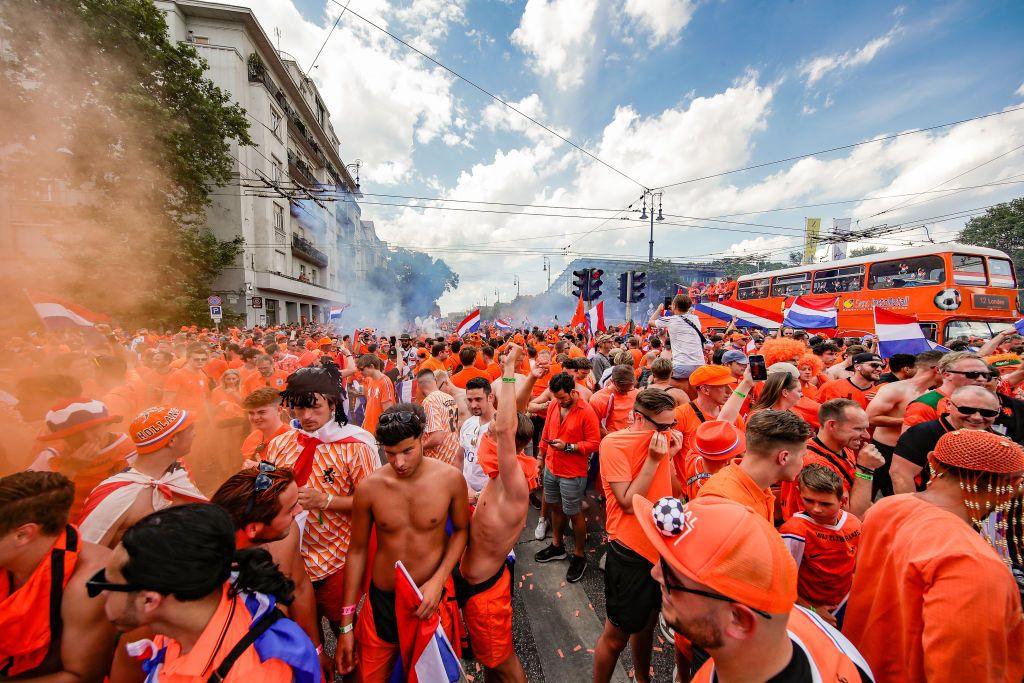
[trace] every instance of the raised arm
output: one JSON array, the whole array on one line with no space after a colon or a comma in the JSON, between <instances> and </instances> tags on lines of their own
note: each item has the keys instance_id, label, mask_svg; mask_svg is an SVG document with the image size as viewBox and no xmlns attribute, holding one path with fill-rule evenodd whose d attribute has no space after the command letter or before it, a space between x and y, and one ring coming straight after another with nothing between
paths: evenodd
<instances>
[{"instance_id":1,"label":"raised arm","mask_svg":"<svg viewBox=\"0 0 1024 683\"><path fill-rule=\"evenodd\" d=\"M510 349L504 364L501 387L498 392L498 400L497 413L490 429L497 443L498 469L504 495L513 503L528 499L529 491L526 480L521 471L518 463L515 436L518 425L518 413L516 409L515 382L515 369L523 349L513 345Z\"/></svg>"}]
</instances>

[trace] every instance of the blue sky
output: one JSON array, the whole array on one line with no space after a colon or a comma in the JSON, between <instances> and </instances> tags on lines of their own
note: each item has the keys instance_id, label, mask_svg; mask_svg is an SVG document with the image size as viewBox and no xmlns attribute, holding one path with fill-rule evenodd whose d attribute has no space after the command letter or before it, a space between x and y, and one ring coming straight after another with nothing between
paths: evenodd
<instances>
[{"instance_id":1,"label":"blue sky","mask_svg":"<svg viewBox=\"0 0 1024 683\"><path fill-rule=\"evenodd\" d=\"M351 9L387 27L477 83L513 103L648 187L1024 105L1024 11L1019 2L882 3L760 2L665 0L352 0ZM349 15L342 18L313 71L329 106L346 161L362 159L365 192L493 202L621 209L640 195L640 187L593 161ZM805 216L820 217L827 232L834 218L850 217L864 226L918 221L985 206L1021 194L1024 169L1024 139L1024 111L669 189L663 198L664 213L705 218L777 207L1004 182L1010 184L909 198L907 204L875 217L904 199L878 200L726 219L764 224L754 227L689 219L702 227L662 226L656 234L656 254L673 257L770 252L777 256L797 244ZM526 293L544 288L541 250L552 250L556 273L575 253L646 254L647 230L637 222L610 221L585 238L570 234L599 226L607 212L560 210L589 218L530 217L370 205L370 201L419 205L439 203L366 196L364 216L375 219L380 235L393 243L429 249L459 272L463 285L441 302L445 311L493 301L496 287L507 301L517 274ZM327 0L248 0L267 32L281 28L281 47L308 65L341 9ZM925 233L914 228L879 243L894 249L921 239ZM964 218L930 224L934 239L950 239ZM482 204L446 204L466 208L489 208ZM508 206L509 211L552 212Z\"/></svg>"}]
</instances>

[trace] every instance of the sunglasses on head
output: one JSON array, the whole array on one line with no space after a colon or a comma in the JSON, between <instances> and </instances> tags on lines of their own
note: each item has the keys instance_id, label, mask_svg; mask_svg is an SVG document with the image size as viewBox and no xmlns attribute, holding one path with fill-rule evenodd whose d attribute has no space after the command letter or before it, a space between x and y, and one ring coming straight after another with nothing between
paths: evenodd
<instances>
[{"instance_id":1,"label":"sunglasses on head","mask_svg":"<svg viewBox=\"0 0 1024 683\"><path fill-rule=\"evenodd\" d=\"M112 583L108 581L105 573L105 569L100 569L85 584L87 595L91 598L95 598L105 591L129 593L148 589L140 585L127 583L123 584Z\"/></svg>"},{"instance_id":2,"label":"sunglasses on head","mask_svg":"<svg viewBox=\"0 0 1024 683\"><path fill-rule=\"evenodd\" d=\"M743 605L760 616L770 620L773 617L768 613L762 610L751 607L750 606L720 594L702 590L688 588L672 581L672 570L664 558L659 558L663 577L663 584L669 592L674 591L699 595L708 598Z\"/></svg>"},{"instance_id":3,"label":"sunglasses on head","mask_svg":"<svg viewBox=\"0 0 1024 683\"><path fill-rule=\"evenodd\" d=\"M999 411L991 409L957 405L951 403L961 415L972 415L976 413L985 418L993 418L999 416Z\"/></svg>"},{"instance_id":4,"label":"sunglasses on head","mask_svg":"<svg viewBox=\"0 0 1024 683\"><path fill-rule=\"evenodd\" d=\"M378 420L378 425L384 425L394 423L408 424L415 422L419 423L419 418L415 413L407 411L396 411L394 412L385 414L380 416Z\"/></svg>"},{"instance_id":5,"label":"sunglasses on head","mask_svg":"<svg viewBox=\"0 0 1024 683\"><path fill-rule=\"evenodd\" d=\"M964 371L946 370L945 372L962 375L968 379L972 380L976 380L980 378L984 378L988 379L992 377L988 371Z\"/></svg>"},{"instance_id":6,"label":"sunglasses on head","mask_svg":"<svg viewBox=\"0 0 1024 683\"><path fill-rule=\"evenodd\" d=\"M268 489L272 486L272 480L268 473L276 471L276 466L272 463L265 461L261 461L258 465L259 472L254 481L253 490L248 499L245 511L245 517L252 513L258 494Z\"/></svg>"}]
</instances>

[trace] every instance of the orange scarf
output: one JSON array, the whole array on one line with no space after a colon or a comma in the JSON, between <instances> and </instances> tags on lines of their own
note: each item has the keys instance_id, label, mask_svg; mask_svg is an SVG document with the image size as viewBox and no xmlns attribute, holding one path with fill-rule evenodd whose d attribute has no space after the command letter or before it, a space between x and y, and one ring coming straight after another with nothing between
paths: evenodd
<instances>
[{"instance_id":1,"label":"orange scarf","mask_svg":"<svg viewBox=\"0 0 1024 683\"><path fill-rule=\"evenodd\" d=\"M77 529L69 525L57 539L53 547L22 587L12 592L9 571L0 571L0 675L11 677L32 670L43 662L51 646L51 638L59 638L61 629L60 614L63 592L75 568L80 547Z\"/></svg>"}]
</instances>

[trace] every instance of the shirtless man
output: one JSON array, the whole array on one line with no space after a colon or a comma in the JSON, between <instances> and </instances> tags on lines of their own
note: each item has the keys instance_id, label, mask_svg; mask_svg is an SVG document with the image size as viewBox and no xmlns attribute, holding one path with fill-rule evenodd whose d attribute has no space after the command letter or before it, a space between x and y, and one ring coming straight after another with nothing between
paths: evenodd
<instances>
[{"instance_id":1,"label":"shirtless man","mask_svg":"<svg viewBox=\"0 0 1024 683\"><path fill-rule=\"evenodd\" d=\"M851 377L854 373L852 359L858 354L867 352L867 348L862 345L853 345L846 348L846 360L836 363L825 370L825 375L829 380L844 379Z\"/></svg>"},{"instance_id":2,"label":"shirtless man","mask_svg":"<svg viewBox=\"0 0 1024 683\"><path fill-rule=\"evenodd\" d=\"M206 497L197 488L180 462L190 452L195 433L192 415L188 410L166 406L158 406L144 411L134 419L129 428L129 436L133 440L138 456L131 468L107 478L94 489L86 500L80 528L83 540L112 548L118 545L125 530L154 511L173 505L207 501Z\"/></svg>"},{"instance_id":3,"label":"shirtless man","mask_svg":"<svg viewBox=\"0 0 1024 683\"><path fill-rule=\"evenodd\" d=\"M490 436L497 441L498 473L485 486L480 495L473 518L468 546L460 562L455 579L458 602L462 607L475 657L484 667L485 681L526 681L525 673L513 649L512 637L511 572L508 555L518 540L526 521L529 504L529 487L516 456L531 441L533 424L529 419L516 413L515 369L523 350L514 344L505 358L501 388L498 392L498 413L490 425Z\"/></svg>"},{"instance_id":4,"label":"shirtless man","mask_svg":"<svg viewBox=\"0 0 1024 683\"><path fill-rule=\"evenodd\" d=\"M877 470L874 475L872 499L880 492L885 496L893 495L892 483L889 473L895 446L903 429L904 414L909 403L925 393L940 381L936 366L943 353L939 351L927 351L917 354L915 362L916 374L908 379L880 385L877 394L869 403L867 409L870 425L874 429L872 442L885 459L885 466Z\"/></svg>"},{"instance_id":5,"label":"shirtless man","mask_svg":"<svg viewBox=\"0 0 1024 683\"><path fill-rule=\"evenodd\" d=\"M67 520L74 496L73 483L60 473L27 471L0 478L0 644L0 679L13 678L35 680L80 682L101 681L109 670L116 642L116 632L105 618L103 602L88 599L85 583L105 566L111 553L108 549L84 541ZM55 624L50 607L55 598L61 609ZM60 576L70 576L65 585Z\"/></svg>"},{"instance_id":6,"label":"shirtless man","mask_svg":"<svg viewBox=\"0 0 1024 683\"><path fill-rule=\"evenodd\" d=\"M690 399L687 393L672 383L671 377L672 367L671 360L659 357L652 360L650 364L651 376L647 388L656 388L664 391L672 397L675 402L677 407L690 402Z\"/></svg>"},{"instance_id":7,"label":"shirtless man","mask_svg":"<svg viewBox=\"0 0 1024 683\"><path fill-rule=\"evenodd\" d=\"M398 637L395 619L395 565L400 559L424 597L416 616L428 619L440 607L441 623L450 635L453 617L452 603L443 599L455 593L451 573L465 550L468 538L469 514L465 482L461 471L436 459L424 456L423 436L426 422L421 406L400 403L382 413L375 434L389 462L359 483L353 501L352 534L344 576L341 626L336 655L337 669L344 675L356 670L357 681L387 681L398 654ZM377 547L372 563L369 596L358 618L358 634L354 633L355 609L361 597L370 531L375 526ZM450 522L450 535L446 530L446 521Z\"/></svg>"}]
</instances>

